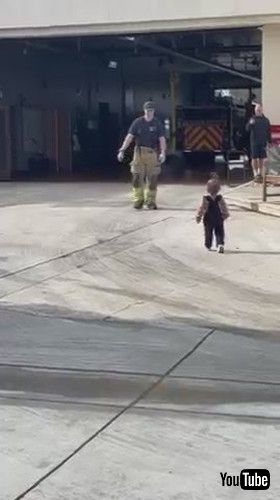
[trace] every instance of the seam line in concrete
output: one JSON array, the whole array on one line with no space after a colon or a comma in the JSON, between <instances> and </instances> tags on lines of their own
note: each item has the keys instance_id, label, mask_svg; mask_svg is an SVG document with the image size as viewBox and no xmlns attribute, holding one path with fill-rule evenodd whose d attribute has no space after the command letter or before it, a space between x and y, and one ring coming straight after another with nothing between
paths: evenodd
<instances>
[{"instance_id":1,"label":"seam line in concrete","mask_svg":"<svg viewBox=\"0 0 280 500\"><path fill-rule=\"evenodd\" d=\"M265 422L275 423L279 424L280 417L274 416L257 415L249 414L245 414L221 412L215 411L217 412L212 412L200 410L186 410L188 409L180 410L172 409L163 407L159 409L151 406L138 406L133 410L141 412L145 411L145 412L149 411L157 413L158 411L176 414L176 415L181 414L202 416L211 417L215 417L235 419L250 420L262 420Z\"/></svg>"},{"instance_id":2,"label":"seam line in concrete","mask_svg":"<svg viewBox=\"0 0 280 500\"><path fill-rule=\"evenodd\" d=\"M103 241L98 241L92 244L61 254L25 267L14 271L9 272L3 275L0 275L0 280L15 276L22 273L35 269L44 265L64 259L79 254L96 247L109 243L113 242L124 236L126 236L142 230L157 224L164 222L173 218L174 217L170 216L160 220L138 227L128 231L125 231L116 236L107 239Z\"/></svg>"},{"instance_id":3,"label":"seam line in concrete","mask_svg":"<svg viewBox=\"0 0 280 500\"><path fill-rule=\"evenodd\" d=\"M106 430L116 421L134 407L157 387L162 383L164 379L170 375L175 370L185 361L193 355L199 348L216 330L212 329L197 342L195 346L182 357L174 364L149 387L141 393L132 401L127 405L100 428L67 456L34 483L26 490L15 498L14 500L20 500L25 497L29 493L34 490L47 479L60 469L73 458L83 449L92 442L101 434Z\"/></svg>"},{"instance_id":4,"label":"seam line in concrete","mask_svg":"<svg viewBox=\"0 0 280 500\"><path fill-rule=\"evenodd\" d=\"M63 367L43 365L22 364L12 363L0 363L0 368L9 368L19 370L46 372L72 373L94 375L107 375L145 377L160 377L161 373L149 372L125 371L119 370L91 369L81 368ZM184 380L205 382L209 381L214 382L221 382L239 384L246 384L270 386L280 386L280 382L269 380L258 380L226 378L189 375L172 375L169 377L173 380Z\"/></svg>"},{"instance_id":5,"label":"seam line in concrete","mask_svg":"<svg viewBox=\"0 0 280 500\"><path fill-rule=\"evenodd\" d=\"M278 424L280 420L280 416L272 416L248 414L232 413L220 411L213 412L201 410L189 410L185 407L180 410L163 406L160 408L152 406L137 405L133 409L134 412L151 412L156 413L160 412L171 413L177 415L185 414L186 415L194 415L225 418L247 420L262 420L268 422L274 422ZM0 406L2 402L6 403L7 401L33 403L49 403L55 405L62 405L66 406L69 405L79 407L85 407L98 409L120 409L124 408L120 404L106 403L105 402L99 403L87 401L67 400L45 399L24 397L2 396L0 394Z\"/></svg>"},{"instance_id":6,"label":"seam line in concrete","mask_svg":"<svg viewBox=\"0 0 280 500\"><path fill-rule=\"evenodd\" d=\"M116 241L123 236L127 236L136 232L142 230L146 229L152 226L168 220L173 219L173 217L169 217L160 220L125 233L123 233L113 238L100 242L91 245L83 248L72 251L69 253L54 257L50 259L16 271L0 276L0 280L3 279L7 279L48 264L52 262L58 261L62 259L66 259L75 255L81 254L86 251L90 249L96 248L102 245ZM81 269L89 263L87 261L86 263L74 266L70 269L64 270L47 277L41 280L33 282L16 290L6 293L0 296L0 301L8 297L10 297L34 287L40 286L42 284L62 276L66 275L74 269ZM107 256L104 257L104 259L113 255L116 255L128 249L117 252L113 252Z\"/></svg>"}]
</instances>

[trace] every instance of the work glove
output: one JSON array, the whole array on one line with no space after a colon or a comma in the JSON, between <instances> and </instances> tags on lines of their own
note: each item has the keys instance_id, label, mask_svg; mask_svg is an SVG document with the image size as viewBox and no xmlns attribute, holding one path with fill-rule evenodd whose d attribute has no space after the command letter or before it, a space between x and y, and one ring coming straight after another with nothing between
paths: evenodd
<instances>
[{"instance_id":1,"label":"work glove","mask_svg":"<svg viewBox=\"0 0 280 500\"><path fill-rule=\"evenodd\" d=\"M162 165L166 160L166 156L165 153L161 153L159 156L159 161Z\"/></svg>"},{"instance_id":2,"label":"work glove","mask_svg":"<svg viewBox=\"0 0 280 500\"><path fill-rule=\"evenodd\" d=\"M118 153L117 157L119 162L121 163L124 159L124 151L122 150L121 149Z\"/></svg>"}]
</instances>

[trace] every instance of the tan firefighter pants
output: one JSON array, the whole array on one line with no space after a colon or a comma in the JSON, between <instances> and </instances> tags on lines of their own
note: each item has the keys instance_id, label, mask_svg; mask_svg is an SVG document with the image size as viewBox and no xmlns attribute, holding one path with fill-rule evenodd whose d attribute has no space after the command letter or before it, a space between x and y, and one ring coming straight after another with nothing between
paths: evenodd
<instances>
[{"instance_id":1,"label":"tan firefighter pants","mask_svg":"<svg viewBox=\"0 0 280 500\"><path fill-rule=\"evenodd\" d=\"M134 200L134 202L138 202L155 203L158 183L158 177L161 172L161 168L159 164L157 152L155 150L145 147L139 147L135 147L133 160L131 164L132 181Z\"/></svg>"}]
</instances>

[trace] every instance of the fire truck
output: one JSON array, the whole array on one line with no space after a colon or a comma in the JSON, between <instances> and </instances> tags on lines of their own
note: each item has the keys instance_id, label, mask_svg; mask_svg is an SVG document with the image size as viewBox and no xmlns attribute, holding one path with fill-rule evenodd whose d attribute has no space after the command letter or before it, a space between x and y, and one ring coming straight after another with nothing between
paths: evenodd
<instances>
[{"instance_id":1,"label":"fire truck","mask_svg":"<svg viewBox=\"0 0 280 500\"><path fill-rule=\"evenodd\" d=\"M226 173L226 166L230 160L235 160L239 159L244 149L242 133L244 129L244 107L239 108L228 105L215 105L211 106L206 106L177 107L174 122L175 133L171 142L172 148L172 152L167 162L171 172L179 177L183 175L186 168L197 171L214 169L218 168L222 173Z\"/></svg>"},{"instance_id":2,"label":"fire truck","mask_svg":"<svg viewBox=\"0 0 280 500\"><path fill-rule=\"evenodd\" d=\"M197 107L177 108L176 121L176 150L186 153L207 153L215 155L225 154L235 148L234 141L233 112L231 107L221 106L212 106L208 107Z\"/></svg>"}]
</instances>

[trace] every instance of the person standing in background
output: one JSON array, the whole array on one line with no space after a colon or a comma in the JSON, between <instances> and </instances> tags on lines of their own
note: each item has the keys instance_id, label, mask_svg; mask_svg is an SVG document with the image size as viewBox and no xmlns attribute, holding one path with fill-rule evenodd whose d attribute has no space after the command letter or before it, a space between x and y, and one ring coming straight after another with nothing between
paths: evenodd
<instances>
[{"instance_id":1,"label":"person standing in background","mask_svg":"<svg viewBox=\"0 0 280 500\"><path fill-rule=\"evenodd\" d=\"M270 122L267 117L264 116L262 106L258 103L255 108L255 114L249 121L246 128L250 135L250 143L252 162L252 166L253 170L254 178L256 182L261 182L263 173L264 166L264 162L267 157L267 147L271 142L271 127Z\"/></svg>"}]
</instances>

